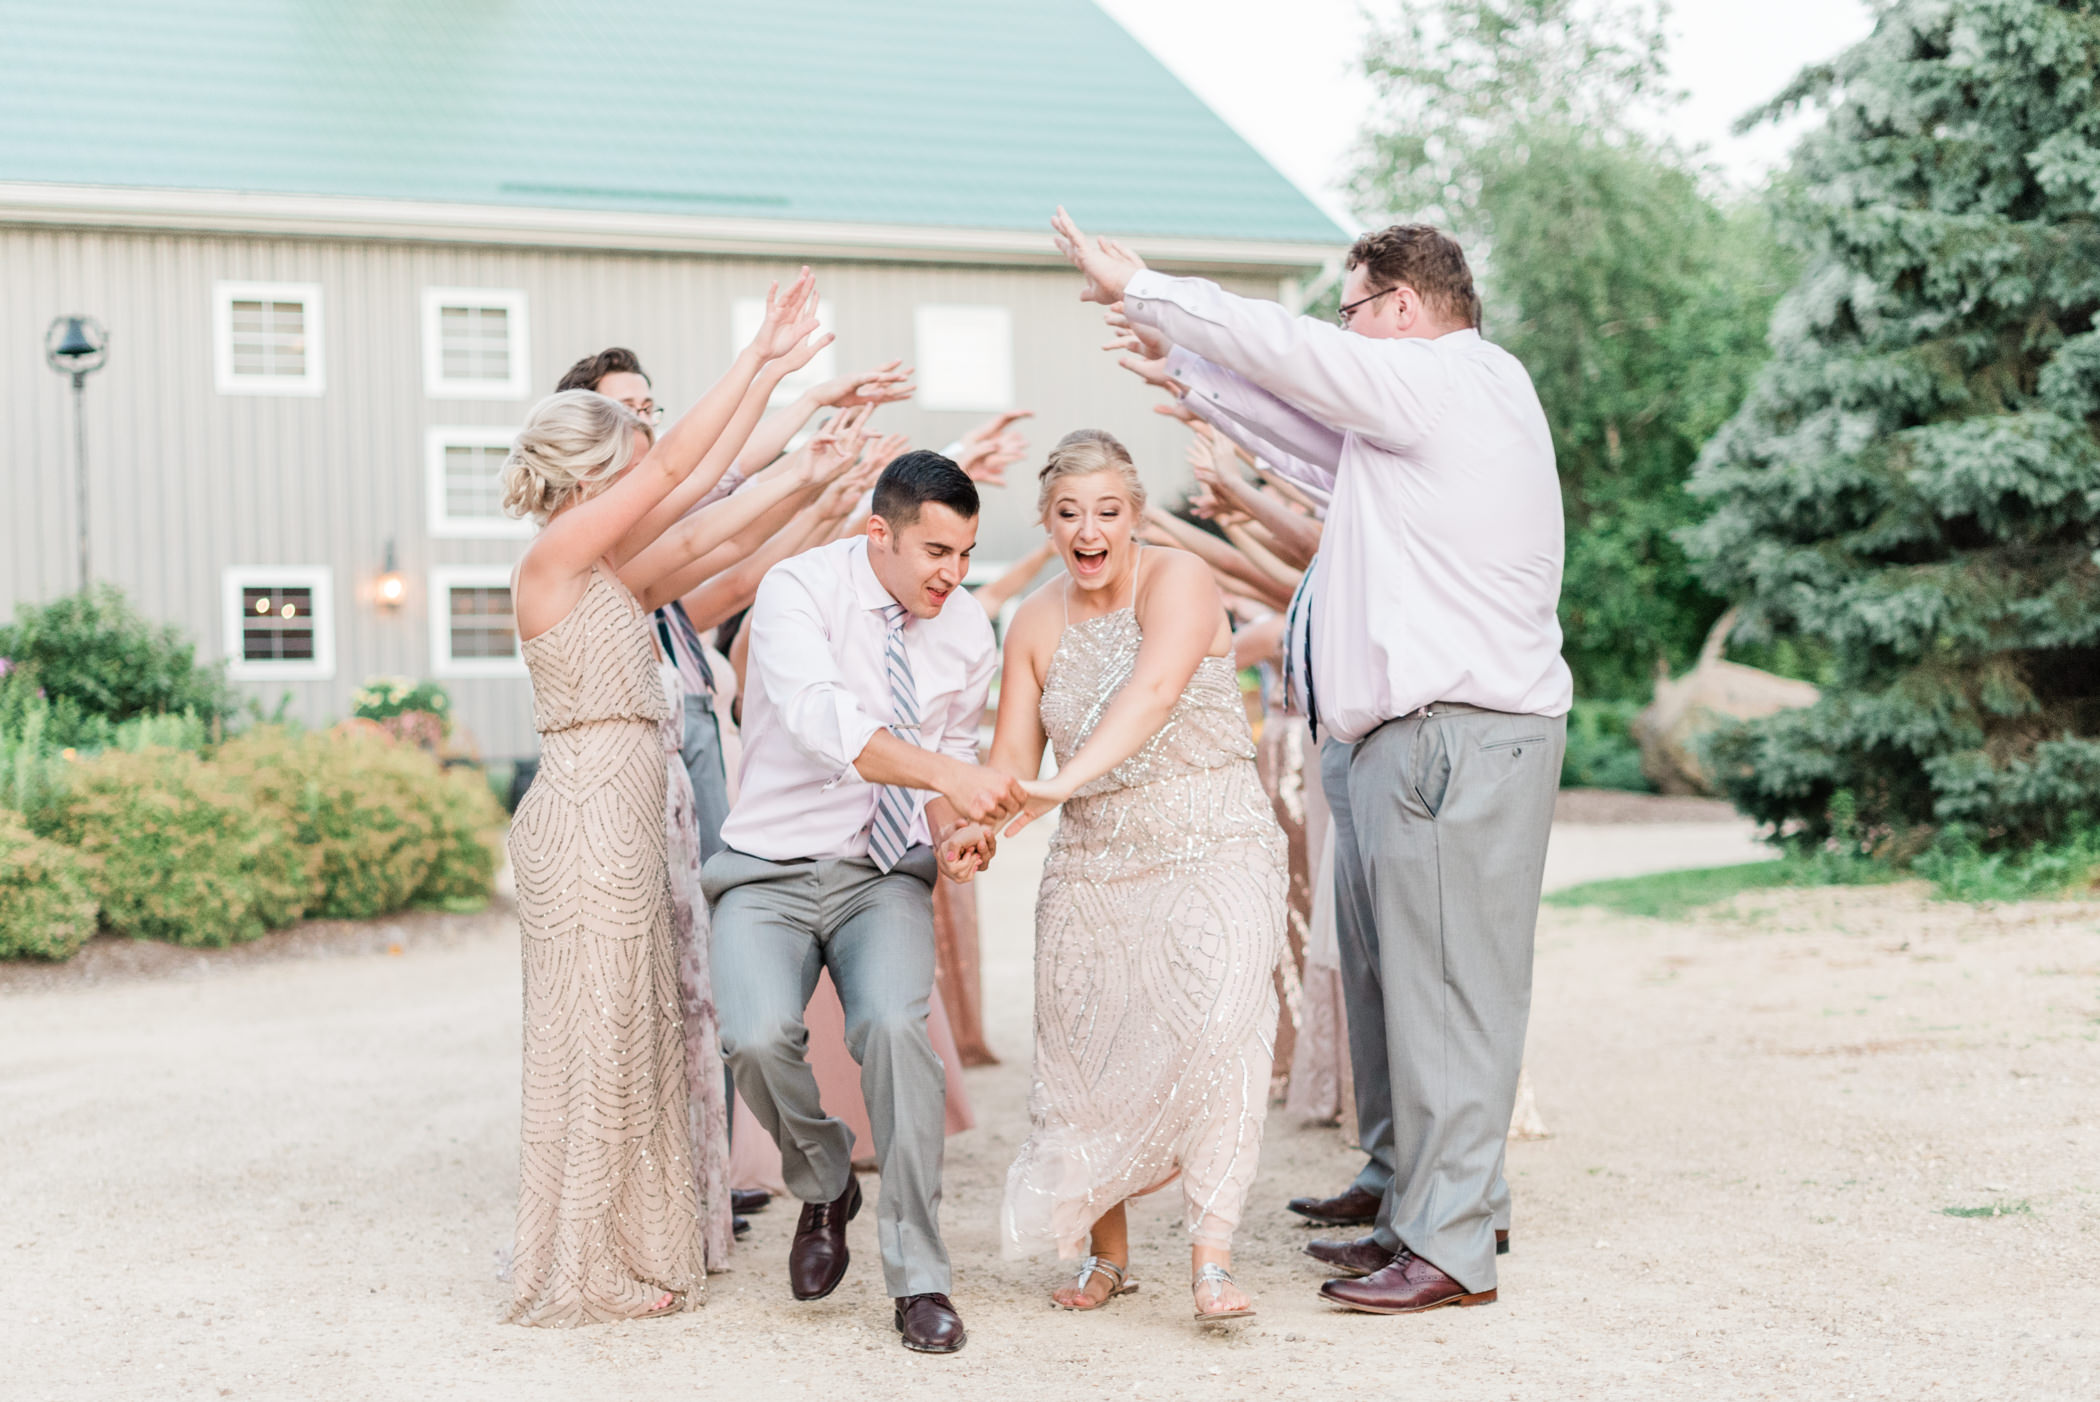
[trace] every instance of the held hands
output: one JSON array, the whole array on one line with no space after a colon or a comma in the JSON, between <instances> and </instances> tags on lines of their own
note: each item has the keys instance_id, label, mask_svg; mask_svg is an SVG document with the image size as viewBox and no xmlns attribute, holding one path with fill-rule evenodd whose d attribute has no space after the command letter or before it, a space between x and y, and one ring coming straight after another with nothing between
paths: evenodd
<instances>
[{"instance_id":1,"label":"held hands","mask_svg":"<svg viewBox=\"0 0 2100 1402\"><path fill-rule=\"evenodd\" d=\"M994 827L968 822L957 822L943 835L937 847L937 862L942 873L957 883L969 883L977 873L986 869L996 853L997 835Z\"/></svg>"},{"instance_id":2,"label":"held hands","mask_svg":"<svg viewBox=\"0 0 2100 1402\"><path fill-rule=\"evenodd\" d=\"M1023 786L1011 776L988 766L957 761L952 776L940 791L964 821L994 827L1020 810L1026 798Z\"/></svg>"},{"instance_id":3,"label":"held hands","mask_svg":"<svg viewBox=\"0 0 2100 1402\"><path fill-rule=\"evenodd\" d=\"M1070 796L1057 779L1046 781L1026 781L1018 784L1024 795L1024 801L1019 812L1003 830L1003 835L1012 838L1032 822L1060 805Z\"/></svg>"},{"instance_id":4,"label":"held hands","mask_svg":"<svg viewBox=\"0 0 2100 1402\"><path fill-rule=\"evenodd\" d=\"M1080 299L1110 306L1121 301L1129 279L1146 265L1134 253L1113 240L1086 235L1061 205L1052 220L1054 238L1059 251L1087 278Z\"/></svg>"}]
</instances>

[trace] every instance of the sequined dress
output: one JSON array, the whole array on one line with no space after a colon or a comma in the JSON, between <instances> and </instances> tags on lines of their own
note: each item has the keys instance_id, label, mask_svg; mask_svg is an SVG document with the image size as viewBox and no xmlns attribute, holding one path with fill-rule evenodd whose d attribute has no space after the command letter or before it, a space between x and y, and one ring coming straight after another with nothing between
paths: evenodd
<instances>
[{"instance_id":1,"label":"sequined dress","mask_svg":"<svg viewBox=\"0 0 2100 1402\"><path fill-rule=\"evenodd\" d=\"M1181 1177L1187 1229L1197 1241L1228 1245L1256 1170L1270 1080L1278 1005L1272 977L1285 939L1285 844L1253 762L1255 750L1231 661L1204 657L1161 730L1136 755L1082 788L1061 808L1037 904L1035 1059L1030 1136L1010 1171L1002 1214L1004 1249L1013 1256L1053 1247L1064 1257L1083 1254L1092 1222L1117 1203ZM1066 627L1045 677L1040 715L1060 765L1076 754L1134 669L1141 636L1134 612L1125 609Z\"/></svg>"},{"instance_id":2,"label":"sequined dress","mask_svg":"<svg viewBox=\"0 0 2100 1402\"><path fill-rule=\"evenodd\" d=\"M509 1320L523 1324L568 1326L642 1315L668 1290L697 1306L704 1288L666 854L666 762L659 726L668 711L646 614L613 576L599 566L572 612L521 647L530 672L543 756L537 776L515 813L508 841L523 939L524 1053L521 1177Z\"/></svg>"}]
</instances>

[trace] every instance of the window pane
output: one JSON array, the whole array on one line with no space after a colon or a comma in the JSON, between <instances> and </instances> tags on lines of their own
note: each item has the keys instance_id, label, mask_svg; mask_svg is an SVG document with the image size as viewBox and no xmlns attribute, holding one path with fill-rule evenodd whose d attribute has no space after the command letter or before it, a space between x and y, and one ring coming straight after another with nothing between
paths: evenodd
<instances>
[{"instance_id":1,"label":"window pane","mask_svg":"<svg viewBox=\"0 0 2100 1402\"><path fill-rule=\"evenodd\" d=\"M304 303L296 300L235 300L231 305L231 372L238 377L302 377L307 373Z\"/></svg>"},{"instance_id":2,"label":"window pane","mask_svg":"<svg viewBox=\"0 0 2100 1402\"><path fill-rule=\"evenodd\" d=\"M511 368L508 309L501 307L443 306L439 313L440 374L447 380L508 381Z\"/></svg>"},{"instance_id":3,"label":"window pane","mask_svg":"<svg viewBox=\"0 0 2100 1402\"><path fill-rule=\"evenodd\" d=\"M451 657L458 659L504 659L517 657L518 651L510 592L507 586L453 586L449 595Z\"/></svg>"},{"instance_id":4,"label":"window pane","mask_svg":"<svg viewBox=\"0 0 2100 1402\"><path fill-rule=\"evenodd\" d=\"M304 586L279 588L252 585L243 587L242 658L249 661L310 660L314 657L315 634L312 589Z\"/></svg>"}]
</instances>

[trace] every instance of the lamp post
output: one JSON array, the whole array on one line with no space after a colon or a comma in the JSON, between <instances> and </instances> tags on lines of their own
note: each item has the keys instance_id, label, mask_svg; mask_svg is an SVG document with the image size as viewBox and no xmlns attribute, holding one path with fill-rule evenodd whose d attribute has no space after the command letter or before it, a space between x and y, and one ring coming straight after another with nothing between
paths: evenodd
<instances>
[{"instance_id":1,"label":"lamp post","mask_svg":"<svg viewBox=\"0 0 2100 1402\"><path fill-rule=\"evenodd\" d=\"M102 367L107 358L107 333L93 317L63 314L52 321L45 337L46 360L53 370L71 377L74 403L75 453L80 581L83 591L90 581L88 506L84 421L84 389L87 375Z\"/></svg>"}]
</instances>

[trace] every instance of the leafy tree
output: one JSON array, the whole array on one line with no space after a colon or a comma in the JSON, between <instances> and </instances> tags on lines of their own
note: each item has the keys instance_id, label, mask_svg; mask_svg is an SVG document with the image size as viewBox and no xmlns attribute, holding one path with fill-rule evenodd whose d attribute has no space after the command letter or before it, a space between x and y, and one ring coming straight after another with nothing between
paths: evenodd
<instances>
[{"instance_id":1,"label":"leafy tree","mask_svg":"<svg viewBox=\"0 0 2100 1402\"><path fill-rule=\"evenodd\" d=\"M110 743L115 725L139 716L190 713L207 723L231 714L235 701L219 670L196 664L193 644L171 625L155 625L140 616L116 587L104 583L45 605L21 605L12 624L0 625L0 657L8 661L0 688L0 721L31 703L39 690L50 705L48 741L58 745L101 746Z\"/></svg>"},{"instance_id":2,"label":"leafy tree","mask_svg":"<svg viewBox=\"0 0 2100 1402\"><path fill-rule=\"evenodd\" d=\"M1661 6L1578 4L1570 0L1402 0L1395 19L1375 34L1366 66L1385 98L1383 120L1368 136L1355 193L1371 217L1427 217L1454 229L1481 265L1490 334L1530 369L1553 431L1568 525L1562 611L1566 653L1583 698L1645 699L1657 660L1686 665L1724 605L1695 579L1675 536L1701 509L1682 489L1702 444L1736 407L1765 354L1765 322L1785 279L1782 256L1761 208L1724 209L1707 194L1693 160L1651 135L1675 99L1665 83Z\"/></svg>"},{"instance_id":3,"label":"leafy tree","mask_svg":"<svg viewBox=\"0 0 2100 1402\"><path fill-rule=\"evenodd\" d=\"M2100 2L2082 0L1902 0L1883 11L1871 36L1828 65L1808 70L1772 107L1819 103L1827 118L1798 148L1782 225L1806 262L1774 318L1774 355L1747 402L1705 452L1694 485L1714 511L1687 539L1707 584L1743 602L1747 622L1767 636L1818 639L1832 651L1835 672L1819 705L1734 731L1715 749L1732 796L1752 815L1818 836L1834 832L1899 855L1935 825L1959 825L1963 840L2005 845L2057 839L2100 816L2100 269Z\"/></svg>"}]
</instances>

